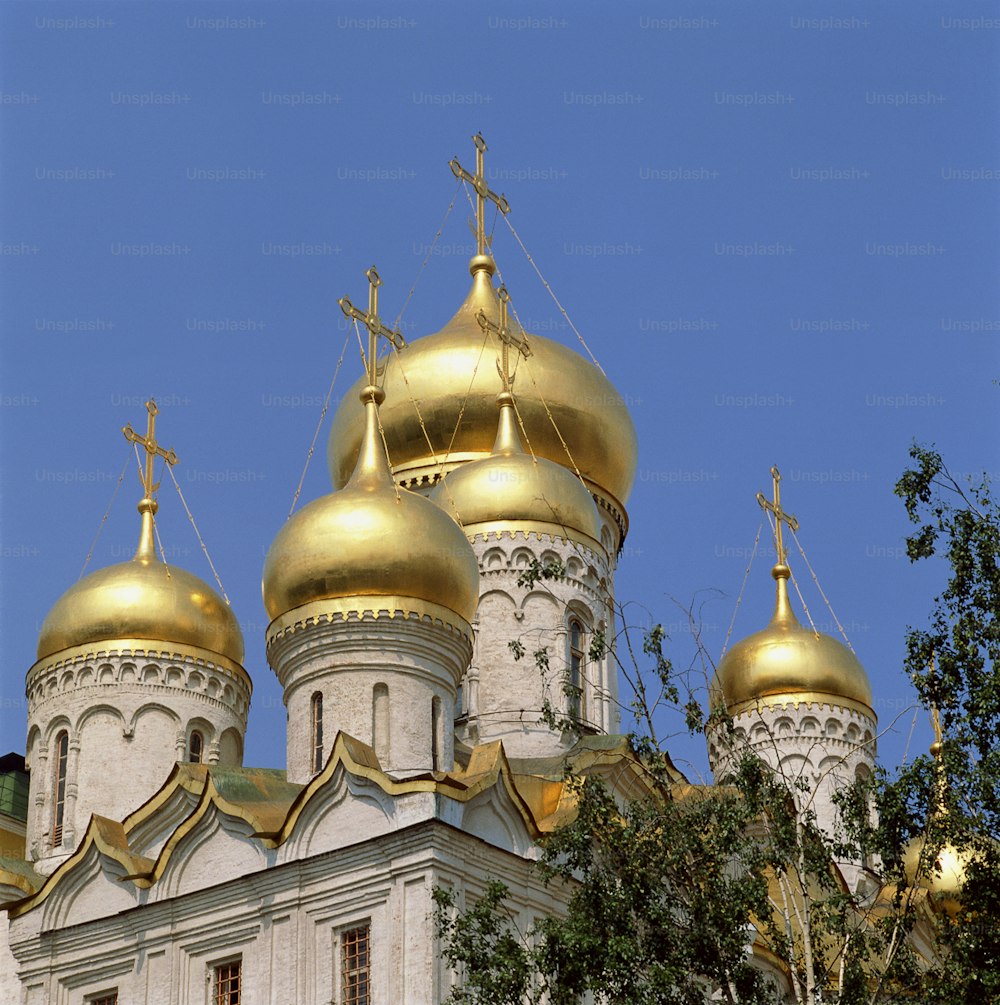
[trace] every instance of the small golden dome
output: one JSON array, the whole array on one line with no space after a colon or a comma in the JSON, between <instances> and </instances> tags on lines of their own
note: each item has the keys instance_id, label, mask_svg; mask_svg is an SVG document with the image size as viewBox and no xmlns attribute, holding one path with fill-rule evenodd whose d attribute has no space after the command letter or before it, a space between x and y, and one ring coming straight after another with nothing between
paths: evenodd
<instances>
[{"instance_id":1,"label":"small golden dome","mask_svg":"<svg viewBox=\"0 0 1000 1005\"><path fill-rule=\"evenodd\" d=\"M92 572L67 591L55 604L42 624L37 651L39 661L68 648L95 643L109 643L119 640L143 640L183 644L224 656L240 665L245 651L242 634L232 610L204 581L184 570L157 560L153 540L153 517L158 504L146 497L139 504L142 521L139 546L132 560Z\"/></svg>"},{"instance_id":2,"label":"small golden dome","mask_svg":"<svg viewBox=\"0 0 1000 1005\"><path fill-rule=\"evenodd\" d=\"M927 834L915 836L906 846L903 857L903 871L908 885L920 887L927 891L934 903L950 915L956 915L961 907L961 893L966 881L968 866L972 857L970 853L959 851L952 843L946 843L939 851L935 862L931 863L925 849ZM936 740L929 747L935 762L936 786L936 802L930 818L932 826L946 824L949 812L947 801L948 787L942 760L944 750L938 708L931 709ZM933 673L933 660L930 667Z\"/></svg>"},{"instance_id":3,"label":"small golden dome","mask_svg":"<svg viewBox=\"0 0 1000 1005\"><path fill-rule=\"evenodd\" d=\"M787 565L779 564L771 571L778 587L774 614L767 627L736 644L720 662L710 688L710 700L713 708L725 704L731 715L755 703L775 704L781 701L807 700L860 706L873 717L871 686L865 671L855 656L847 647L831 637L803 627L798 621L789 602L787 587L790 571Z\"/></svg>"},{"instance_id":4,"label":"small golden dome","mask_svg":"<svg viewBox=\"0 0 1000 1005\"><path fill-rule=\"evenodd\" d=\"M265 561L262 586L265 606L271 621L310 602L360 596L397 596L421 600L447 608L469 623L474 618L479 596L478 566L474 551L459 526L441 508L419 495L394 487L378 426L378 405L382 391L367 385L362 392L365 422L362 449L347 487L310 503L284 524L270 547Z\"/></svg>"},{"instance_id":5,"label":"small golden dome","mask_svg":"<svg viewBox=\"0 0 1000 1005\"><path fill-rule=\"evenodd\" d=\"M600 541L600 518L591 494L570 470L542 457L534 458L524 452L518 431L513 396L505 392L499 395L500 417L493 452L488 458L466 464L452 471L432 492L430 498L457 519L469 534L488 531L492 525L526 524L545 525L556 535L567 536L583 535L594 546Z\"/></svg>"},{"instance_id":6,"label":"small golden dome","mask_svg":"<svg viewBox=\"0 0 1000 1005\"><path fill-rule=\"evenodd\" d=\"M470 265L473 278L470 292L452 320L439 332L421 339L387 358L383 385L389 398L380 414L396 478L437 473L447 453L449 467L490 456L496 429L496 378L491 360L495 343L483 350L485 336L476 318L481 310L494 324L499 318L499 301L491 280L495 265L489 256L476 256ZM518 405L523 422L530 431L533 454L571 468L570 460L546 410L546 403L584 479L622 505L627 498L635 475L638 449L634 424L622 397L596 366L557 342L530 333L531 356L518 362ZM355 409L343 404L335 414L327 454L335 488L344 485L356 462L365 423ZM411 399L419 403L419 417ZM461 411L461 425L455 429Z\"/></svg>"},{"instance_id":7,"label":"small golden dome","mask_svg":"<svg viewBox=\"0 0 1000 1005\"><path fill-rule=\"evenodd\" d=\"M970 855L957 849L950 843L945 844L940 851L934 866L926 859L922 861L926 839L923 834L909 841L904 853L903 862L904 873L908 885L921 887L929 893L933 901L950 914L956 914L961 906L961 891L965 883Z\"/></svg>"}]
</instances>

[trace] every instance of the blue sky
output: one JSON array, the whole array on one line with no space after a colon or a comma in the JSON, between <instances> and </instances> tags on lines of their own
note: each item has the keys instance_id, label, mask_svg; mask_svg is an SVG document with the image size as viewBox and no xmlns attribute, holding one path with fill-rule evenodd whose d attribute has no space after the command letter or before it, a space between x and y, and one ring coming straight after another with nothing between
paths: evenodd
<instances>
[{"instance_id":1,"label":"blue sky","mask_svg":"<svg viewBox=\"0 0 1000 1005\"><path fill-rule=\"evenodd\" d=\"M247 637L247 667L256 682L246 762L271 767L284 763L284 707L263 653L262 558L287 513L346 333L337 298L365 299L364 269L379 264L384 314L393 318L419 275L403 324L409 340L442 327L465 294L471 241L461 194L426 270L420 266L456 189L448 158L473 164L471 133L484 131L490 182L510 199L512 224L632 411L642 445L617 593L670 627L678 663L691 655L683 607L700 604L709 651L719 655L761 517L753 495L770 487L770 465L782 468L784 503L801 521L800 541L873 682L887 763L902 757L912 721L912 694L900 671L905 626L924 621L944 570L910 566L904 553L905 512L891 493L913 439L936 443L955 472L1000 474L998 431L998 23L980 3L606 4L480 6L443 2L398 4L4 4L2 8L2 339L0 343L0 633L0 748L24 748L24 678L46 610L76 580L128 454L120 426L144 424L143 400L154 394L161 405L160 438L181 456L176 473ZM521 317L537 332L579 346L502 222L494 250ZM88 568L128 559L136 541L138 481L130 469ZM212 579L169 480L161 492L160 532L172 560ZM755 561L733 639L763 627L773 599L768 557ZM705 768L702 744L680 737L672 747L692 775ZM304 500L330 489L322 450L305 480ZM361 373L351 344L334 398ZM815 588L806 591L817 623L833 628ZM924 750L930 730L921 717L913 743Z\"/></svg>"}]
</instances>

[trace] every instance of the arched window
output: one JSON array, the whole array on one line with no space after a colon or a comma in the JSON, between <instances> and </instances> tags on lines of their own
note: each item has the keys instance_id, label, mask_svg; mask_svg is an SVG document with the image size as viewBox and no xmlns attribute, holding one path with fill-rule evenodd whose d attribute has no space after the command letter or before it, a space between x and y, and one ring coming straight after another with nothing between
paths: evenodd
<instances>
[{"instance_id":1,"label":"arched window","mask_svg":"<svg viewBox=\"0 0 1000 1005\"><path fill-rule=\"evenodd\" d=\"M498 548L493 548L485 553L482 564L484 568L488 570L493 570L502 568L505 564L505 557L503 551Z\"/></svg>"},{"instance_id":2,"label":"arched window","mask_svg":"<svg viewBox=\"0 0 1000 1005\"><path fill-rule=\"evenodd\" d=\"M197 730L193 730L190 735L188 745L188 761L191 763L201 763L203 758L204 742L203 734Z\"/></svg>"},{"instance_id":3,"label":"arched window","mask_svg":"<svg viewBox=\"0 0 1000 1005\"><path fill-rule=\"evenodd\" d=\"M569 623L570 654L569 693L568 709L570 716L578 720L586 720L585 681L584 673L585 659L585 628L578 619L571 619Z\"/></svg>"},{"instance_id":4,"label":"arched window","mask_svg":"<svg viewBox=\"0 0 1000 1005\"><path fill-rule=\"evenodd\" d=\"M65 807L66 781L68 754L68 733L64 730L57 735L55 742L54 773L54 819L52 839L53 848L57 848L62 844L64 823Z\"/></svg>"},{"instance_id":5,"label":"arched window","mask_svg":"<svg viewBox=\"0 0 1000 1005\"><path fill-rule=\"evenodd\" d=\"M323 693L317 692L312 695L311 702L311 763L313 772L319 772L323 766L324 743L323 732Z\"/></svg>"}]
</instances>

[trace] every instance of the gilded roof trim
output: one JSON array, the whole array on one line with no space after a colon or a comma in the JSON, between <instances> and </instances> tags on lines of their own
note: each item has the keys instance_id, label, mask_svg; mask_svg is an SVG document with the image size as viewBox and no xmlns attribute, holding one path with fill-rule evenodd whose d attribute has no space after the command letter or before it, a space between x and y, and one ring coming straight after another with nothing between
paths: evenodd
<instances>
[{"instance_id":1,"label":"gilded roof trim","mask_svg":"<svg viewBox=\"0 0 1000 1005\"><path fill-rule=\"evenodd\" d=\"M528 804L517 791L513 775L500 741L478 746L473 751L468 767L464 772L430 773L402 780L395 780L386 775L371 747L343 732L338 732L330 755L323 769L306 786L290 807L286 820L277 832L259 835L267 847L277 847L290 837L298 820L314 795L330 781L340 766L356 777L368 779L388 795L396 796L424 792L440 794L461 802L468 802L501 780L533 837L537 839L542 833Z\"/></svg>"},{"instance_id":2,"label":"gilded roof trim","mask_svg":"<svg viewBox=\"0 0 1000 1005\"><path fill-rule=\"evenodd\" d=\"M131 879L134 875L146 873L154 865L150 859L133 854L129 849L123 825L119 822L94 814L91 819L83 839L74 853L61 863L58 867L32 895L8 908L11 918L15 918L38 906L46 900L62 879L84 860L93 848L98 854L118 862L126 872L126 879Z\"/></svg>"},{"instance_id":3,"label":"gilded roof trim","mask_svg":"<svg viewBox=\"0 0 1000 1005\"><path fill-rule=\"evenodd\" d=\"M43 903L62 879L81 863L91 847L121 864L127 874L121 879L143 889L153 886L163 876L176 849L213 808L229 817L245 821L265 848L275 849L290 838L307 806L341 769L357 778L366 779L390 796L430 793L466 803L501 783L533 840L541 840L573 812L574 794L561 779L566 763L577 774L616 764L627 766L633 782L649 788L654 783L636 759L626 739L602 747L580 744L565 756L512 767L500 740L474 747L466 768L444 773L432 772L398 781L385 774L371 746L339 731L324 768L289 801L279 797L243 802L228 798L220 788L228 770L248 781L258 780L261 794L267 797L267 782L286 790L299 787L285 781L280 770L218 769L218 780L209 765L178 763L160 790L121 823L94 815L79 848L54 871L38 889L9 909L16 917ZM127 836L158 813L180 789L199 796L196 807L171 832L155 860L131 852ZM679 783L685 780L667 759L667 764ZM545 777L558 771L559 777Z\"/></svg>"}]
</instances>

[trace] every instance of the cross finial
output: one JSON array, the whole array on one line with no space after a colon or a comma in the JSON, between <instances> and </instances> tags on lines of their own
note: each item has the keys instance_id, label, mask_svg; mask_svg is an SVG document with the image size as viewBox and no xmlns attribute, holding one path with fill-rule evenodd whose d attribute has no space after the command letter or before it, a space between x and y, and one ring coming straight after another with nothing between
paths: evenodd
<instances>
[{"instance_id":1,"label":"cross finial","mask_svg":"<svg viewBox=\"0 0 1000 1005\"><path fill-rule=\"evenodd\" d=\"M758 502L763 509L772 513L775 519L775 539L778 565L786 564L786 553L783 545L782 530L782 522L786 523L793 532L797 531L799 527L798 520L792 515L787 513L781 508L780 493L781 474L775 465L770 470L773 481L773 502L769 500L761 493L757 493L756 497Z\"/></svg>"},{"instance_id":2,"label":"cross finial","mask_svg":"<svg viewBox=\"0 0 1000 1005\"><path fill-rule=\"evenodd\" d=\"M144 470L141 476L144 492L144 500L151 501L154 493L159 486L153 482L153 468L155 456L161 456L169 465L175 465L178 460L176 453L172 449L168 450L160 446L155 439L155 418L158 412L155 400L151 399L145 403L148 414L147 421L147 431L145 436L136 433L128 423L123 428L123 433L128 441L143 446L146 452Z\"/></svg>"},{"instance_id":3,"label":"cross finial","mask_svg":"<svg viewBox=\"0 0 1000 1005\"><path fill-rule=\"evenodd\" d=\"M935 737L935 740L930 749L932 754L935 758L939 758L943 747L943 733L940 718L940 712L935 700L931 706L931 714L932 726ZM934 653L932 651L929 662L929 671L928 675L929 679L933 680L936 670Z\"/></svg>"},{"instance_id":4,"label":"cross finial","mask_svg":"<svg viewBox=\"0 0 1000 1005\"><path fill-rule=\"evenodd\" d=\"M369 305L367 314L358 310L346 296L341 298L338 303L346 317L355 319L365 325L369 334L366 367L369 386L375 386L377 373L376 368L377 339L380 335L386 338L396 349L405 348L405 341L398 329L389 329L382 322L378 315L378 289L383 284L374 264L366 273L369 283Z\"/></svg>"},{"instance_id":5,"label":"cross finial","mask_svg":"<svg viewBox=\"0 0 1000 1005\"><path fill-rule=\"evenodd\" d=\"M497 292L500 302L500 325L494 324L482 310L477 315L477 320L484 333L492 333L499 337L501 344L501 360L497 367L502 380L504 393L511 393L513 381L510 372L509 350L512 345L526 358L532 354L526 339L519 337L512 332L508 324L508 307L510 297L506 287L502 285Z\"/></svg>"},{"instance_id":6,"label":"cross finial","mask_svg":"<svg viewBox=\"0 0 1000 1005\"><path fill-rule=\"evenodd\" d=\"M477 255L482 256L487 253L488 242L485 231L485 203L487 199L493 202L502 214L506 215L511 208L503 194L499 195L490 190L485 176L484 157L487 146L480 132L472 137L476 150L476 171L474 175L463 168L456 158L450 161L449 165L456 178L462 179L472 184L476 191L476 225Z\"/></svg>"}]
</instances>

